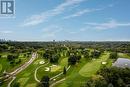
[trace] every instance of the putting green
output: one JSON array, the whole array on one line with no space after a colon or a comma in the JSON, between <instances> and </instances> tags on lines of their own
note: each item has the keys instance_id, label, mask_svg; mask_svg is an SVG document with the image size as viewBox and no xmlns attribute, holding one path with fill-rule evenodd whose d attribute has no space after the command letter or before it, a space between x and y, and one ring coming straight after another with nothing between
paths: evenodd
<instances>
[{"instance_id":1,"label":"putting green","mask_svg":"<svg viewBox=\"0 0 130 87\"><path fill-rule=\"evenodd\" d=\"M39 64L40 61L44 61L44 59L39 59L37 60L32 64L38 65L36 64Z\"/></svg>"},{"instance_id":2,"label":"putting green","mask_svg":"<svg viewBox=\"0 0 130 87\"><path fill-rule=\"evenodd\" d=\"M51 72L55 72L59 70L61 67L59 66L52 66L51 68Z\"/></svg>"},{"instance_id":3,"label":"putting green","mask_svg":"<svg viewBox=\"0 0 130 87\"><path fill-rule=\"evenodd\" d=\"M0 63L0 73L2 70L2 65Z\"/></svg>"},{"instance_id":4,"label":"putting green","mask_svg":"<svg viewBox=\"0 0 130 87\"><path fill-rule=\"evenodd\" d=\"M85 77L89 77L93 75L100 69L101 63L102 62L107 60L109 56L108 52L107 54L101 56L99 59L93 60L82 67L79 72L80 75Z\"/></svg>"}]
</instances>

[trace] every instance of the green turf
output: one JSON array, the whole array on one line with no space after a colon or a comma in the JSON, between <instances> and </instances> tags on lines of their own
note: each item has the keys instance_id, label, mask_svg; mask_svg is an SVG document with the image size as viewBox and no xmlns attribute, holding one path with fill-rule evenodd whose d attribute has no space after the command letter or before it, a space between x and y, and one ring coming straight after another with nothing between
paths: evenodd
<instances>
[{"instance_id":1,"label":"green turf","mask_svg":"<svg viewBox=\"0 0 130 87\"><path fill-rule=\"evenodd\" d=\"M67 73L67 75L66 80L54 86L57 87L79 87L84 85L84 84L88 79L89 78L96 73L96 71L100 69L101 63L102 61L106 61L109 55L109 53L105 53L107 54L102 55L100 59L88 61L85 60L87 59L82 58L80 63L79 64L75 66L71 66L71 68ZM86 73L87 71L87 75Z\"/></svg>"},{"instance_id":2,"label":"green turf","mask_svg":"<svg viewBox=\"0 0 130 87\"><path fill-rule=\"evenodd\" d=\"M37 84L35 83L31 83L33 84L29 84L25 87L36 87Z\"/></svg>"},{"instance_id":3,"label":"green turf","mask_svg":"<svg viewBox=\"0 0 130 87\"><path fill-rule=\"evenodd\" d=\"M27 87L31 86L32 87L36 87L37 83L34 78L34 73L35 69L39 66L40 66L42 65L38 63L41 61L46 61L42 58L39 58L37 59L28 67L20 73L18 74L16 80L12 83L12 87L14 83L17 82L22 81L19 79L23 78L27 78L24 80L26 80L24 84L24 86L23 83L20 83L20 85L23 85L20 87Z\"/></svg>"},{"instance_id":4,"label":"green turf","mask_svg":"<svg viewBox=\"0 0 130 87\"><path fill-rule=\"evenodd\" d=\"M23 56L24 54L25 53L21 53L19 57L15 60L15 62L19 60L20 59L21 59L21 63L17 64L13 65L15 66L10 65L9 61L7 59L7 55L11 54L13 53L9 53L5 52L7 53L0 53L2 56L2 58L0 60L0 64L5 67L2 67L2 70L0 70L0 76L3 72L4 71L6 70L7 72L11 72L15 70L17 68L23 64L30 59L28 58ZM15 53L14 52L14 54L15 54Z\"/></svg>"},{"instance_id":5,"label":"green turf","mask_svg":"<svg viewBox=\"0 0 130 87\"><path fill-rule=\"evenodd\" d=\"M0 73L2 70L2 65L0 63Z\"/></svg>"},{"instance_id":6,"label":"green turf","mask_svg":"<svg viewBox=\"0 0 130 87\"><path fill-rule=\"evenodd\" d=\"M130 56L129 56L125 53L118 53L118 57L123 58L129 58L130 60Z\"/></svg>"},{"instance_id":7,"label":"green turf","mask_svg":"<svg viewBox=\"0 0 130 87\"><path fill-rule=\"evenodd\" d=\"M99 59L93 60L82 67L80 71L79 72L80 75L85 77L89 77L93 75L97 72L98 69L99 71L101 64L102 66L101 62L103 62L107 60L108 58L108 54L104 54L106 55L102 55Z\"/></svg>"},{"instance_id":8,"label":"green turf","mask_svg":"<svg viewBox=\"0 0 130 87\"><path fill-rule=\"evenodd\" d=\"M24 86L29 79L30 78L21 78L17 81L20 83L20 87L24 87Z\"/></svg>"},{"instance_id":9,"label":"green turf","mask_svg":"<svg viewBox=\"0 0 130 87\"><path fill-rule=\"evenodd\" d=\"M86 60L85 58L81 58L80 62L74 66L70 66L72 67L67 71L66 80L58 84L57 83L55 87L78 87L83 86L86 81L100 69L101 63L102 62L107 61L109 66L111 66L112 60L110 60L108 59L109 55L109 53L105 53L101 55L99 59L93 60ZM13 82L12 87L15 82L20 82L21 87L36 87L37 83L34 78L34 72L37 67L41 66L42 65L38 63L41 61L46 61L42 58L40 57L38 58L27 68L17 75L16 80ZM59 67L53 67L51 72L49 71L45 71L45 67L53 66L51 65L53 64L49 64L40 68L37 73L37 76L39 80L45 75L48 75L50 78L62 72L64 67L68 65L68 58L61 56L64 58L60 58L59 63L56 65ZM64 75L59 76L61 77L56 78L56 82L57 81L65 77ZM21 57L22 59L22 56ZM22 82L23 81L25 82Z\"/></svg>"},{"instance_id":10,"label":"green turf","mask_svg":"<svg viewBox=\"0 0 130 87\"><path fill-rule=\"evenodd\" d=\"M37 76L40 80L44 75L48 75L50 78L62 72L65 65L66 67L68 65L67 61L68 63L68 58L61 58L61 60L60 60L58 65L56 66L58 67L53 67L50 73L50 71L44 71L46 70L45 67L49 67L53 65L54 64L49 64L46 66L41 67L38 71L37 74Z\"/></svg>"},{"instance_id":11,"label":"green turf","mask_svg":"<svg viewBox=\"0 0 130 87\"><path fill-rule=\"evenodd\" d=\"M54 87L80 87L84 82L85 80L86 82L86 77L81 76L78 72L79 72L79 71L84 65L84 64L88 63L87 62L85 58L82 58L80 63L74 66L70 66L72 67L68 70L70 71L67 71L66 80L60 84L58 84Z\"/></svg>"}]
</instances>

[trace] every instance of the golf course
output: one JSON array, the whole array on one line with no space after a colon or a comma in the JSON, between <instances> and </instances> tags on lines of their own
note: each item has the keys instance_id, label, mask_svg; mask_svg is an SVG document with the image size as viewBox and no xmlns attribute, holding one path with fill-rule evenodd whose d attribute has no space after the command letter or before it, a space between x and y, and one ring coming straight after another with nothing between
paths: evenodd
<instances>
[{"instance_id":1,"label":"golf course","mask_svg":"<svg viewBox=\"0 0 130 87\"><path fill-rule=\"evenodd\" d=\"M88 82L92 79L92 81L97 79L104 78L100 75L97 74L101 73L101 70L107 68L111 68L113 64L116 60L118 58L125 58L130 59L129 53L113 52L105 50L104 51L100 50L97 50L93 48L81 48L77 45L74 47L66 46L64 45L60 47L58 46L51 46L48 48L44 48L32 49L32 52L27 52L29 51L18 53L20 52L15 53L9 52L2 52L0 55L1 55L0 68L1 76L0 78L2 83L2 87L44 87L43 85L47 85L45 87L76 87L85 86L89 84ZM43 82L47 81L46 82L46 83ZM91 83L94 84L96 83Z\"/></svg>"}]
</instances>

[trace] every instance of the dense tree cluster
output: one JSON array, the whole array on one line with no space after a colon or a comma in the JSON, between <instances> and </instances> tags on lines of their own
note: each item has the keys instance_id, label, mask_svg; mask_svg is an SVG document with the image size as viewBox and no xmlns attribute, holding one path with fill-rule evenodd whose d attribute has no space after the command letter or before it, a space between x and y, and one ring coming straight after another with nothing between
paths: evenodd
<instances>
[{"instance_id":1,"label":"dense tree cluster","mask_svg":"<svg viewBox=\"0 0 130 87\"><path fill-rule=\"evenodd\" d=\"M101 54L101 52L97 50L95 50L91 52L91 57L94 58L98 58Z\"/></svg>"},{"instance_id":2,"label":"dense tree cluster","mask_svg":"<svg viewBox=\"0 0 130 87\"><path fill-rule=\"evenodd\" d=\"M80 61L81 57L81 55L71 55L68 59L68 64L70 65L74 65L78 62Z\"/></svg>"},{"instance_id":3,"label":"dense tree cluster","mask_svg":"<svg viewBox=\"0 0 130 87\"><path fill-rule=\"evenodd\" d=\"M21 63L21 59L19 59L18 58L19 56L19 54L15 55L13 55L9 54L7 57L7 59L10 63L12 65ZM15 61L17 58L18 60L18 61Z\"/></svg>"},{"instance_id":4,"label":"dense tree cluster","mask_svg":"<svg viewBox=\"0 0 130 87\"><path fill-rule=\"evenodd\" d=\"M117 59L118 57L117 52L111 52L109 58L112 59Z\"/></svg>"},{"instance_id":5,"label":"dense tree cluster","mask_svg":"<svg viewBox=\"0 0 130 87\"><path fill-rule=\"evenodd\" d=\"M84 49L82 49L81 54L84 55L84 58L89 59L90 57L90 53L89 55L90 50Z\"/></svg>"},{"instance_id":6,"label":"dense tree cluster","mask_svg":"<svg viewBox=\"0 0 130 87\"><path fill-rule=\"evenodd\" d=\"M127 87L130 83L130 69L128 68L123 68L111 67L109 68L102 68L98 73L99 77L95 79L92 79L88 81L87 82L85 86L86 87Z\"/></svg>"},{"instance_id":7,"label":"dense tree cluster","mask_svg":"<svg viewBox=\"0 0 130 87\"><path fill-rule=\"evenodd\" d=\"M44 52L43 56L44 58L50 60L50 63L58 63L58 61L60 57L60 55L58 51L56 50L54 50L50 49L52 50L48 49Z\"/></svg>"},{"instance_id":8,"label":"dense tree cluster","mask_svg":"<svg viewBox=\"0 0 130 87\"><path fill-rule=\"evenodd\" d=\"M49 83L50 79L48 76L43 76L41 80L40 87L49 87Z\"/></svg>"}]
</instances>

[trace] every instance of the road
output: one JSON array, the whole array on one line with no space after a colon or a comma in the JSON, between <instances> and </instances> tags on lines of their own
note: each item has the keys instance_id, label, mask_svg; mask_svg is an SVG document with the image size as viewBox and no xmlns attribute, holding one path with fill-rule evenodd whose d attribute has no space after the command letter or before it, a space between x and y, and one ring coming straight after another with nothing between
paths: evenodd
<instances>
[{"instance_id":1,"label":"road","mask_svg":"<svg viewBox=\"0 0 130 87\"><path fill-rule=\"evenodd\" d=\"M11 83L15 80L16 77L15 76L22 71L28 67L37 57L37 53L33 53L31 59L20 67L13 71L14 72L9 73L7 77L9 78L7 79L12 78L13 78L9 83L7 87L10 87Z\"/></svg>"}]
</instances>

